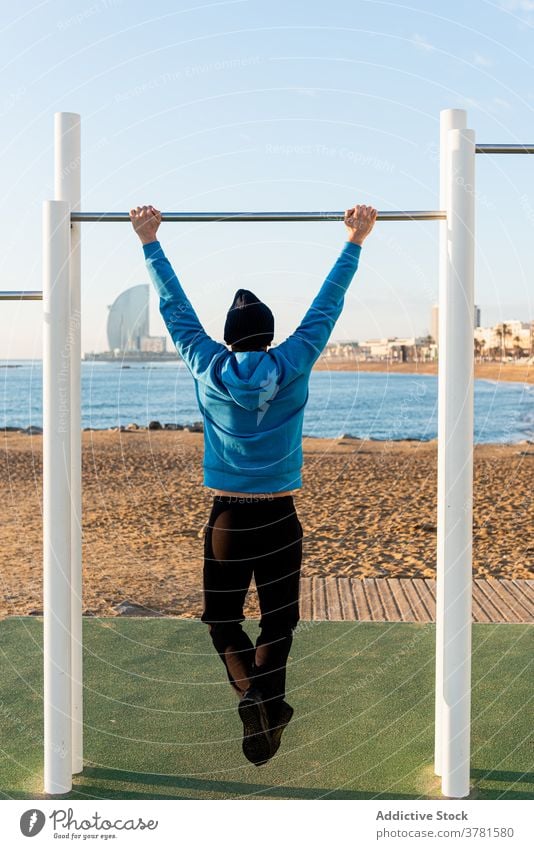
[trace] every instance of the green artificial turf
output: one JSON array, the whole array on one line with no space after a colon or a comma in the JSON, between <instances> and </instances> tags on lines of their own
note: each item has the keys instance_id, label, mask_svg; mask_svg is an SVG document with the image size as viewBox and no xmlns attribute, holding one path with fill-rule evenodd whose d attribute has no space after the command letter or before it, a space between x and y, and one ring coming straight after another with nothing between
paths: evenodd
<instances>
[{"instance_id":1,"label":"green artificial turf","mask_svg":"<svg viewBox=\"0 0 534 849\"><path fill-rule=\"evenodd\" d=\"M231 799L256 798L311 799L440 798L439 780L433 775L434 626L402 623L331 622L301 623L296 634L288 668L287 699L296 710L275 759L259 769L245 761L241 751L241 726L236 709L237 702L203 624L196 620L150 618L89 618L84 621L85 770L74 778L73 792L64 798ZM472 798L533 798L534 792L531 677L534 629L529 625L482 624L473 626ZM0 621L0 798L42 798L42 621L29 616ZM257 622L249 622L246 628L255 637Z\"/></svg>"}]
</instances>

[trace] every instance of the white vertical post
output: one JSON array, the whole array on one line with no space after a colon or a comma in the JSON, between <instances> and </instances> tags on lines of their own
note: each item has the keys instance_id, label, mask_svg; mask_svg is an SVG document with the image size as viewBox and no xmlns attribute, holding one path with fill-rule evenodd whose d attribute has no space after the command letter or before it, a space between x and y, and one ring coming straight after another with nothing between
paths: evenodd
<instances>
[{"instance_id":1,"label":"white vertical post","mask_svg":"<svg viewBox=\"0 0 534 849\"><path fill-rule=\"evenodd\" d=\"M71 345L71 503L70 507L71 523L71 560L72 624L72 771L75 775L83 770L83 671L82 666L83 646L82 623L82 535L81 528L82 506L81 481L81 274L80 224L71 224L70 284L70 314L69 321ZM78 113L60 112L54 115L55 153L55 198L68 202L71 211L79 211L81 194L81 156L80 117Z\"/></svg>"},{"instance_id":2,"label":"white vertical post","mask_svg":"<svg viewBox=\"0 0 534 849\"><path fill-rule=\"evenodd\" d=\"M447 208L448 213L447 320L444 330L446 342L444 435L445 441L443 530L444 565L443 586L443 704L442 727L442 791L445 796L459 798L469 795L470 760L472 559L473 427L473 400L474 372L473 337L474 316L475 132L468 129L453 129L448 132L447 170L448 182Z\"/></svg>"},{"instance_id":3,"label":"white vertical post","mask_svg":"<svg viewBox=\"0 0 534 849\"><path fill-rule=\"evenodd\" d=\"M438 384L438 414L437 535L436 608L435 722L434 770L437 775L442 775L442 726L443 704L443 621L445 557L446 490L445 462L447 447L446 416L447 403L446 386L447 362L447 338L446 329L449 324L448 311L448 233L449 221L439 221L439 298L438 321L438 352L439 361ZM464 129L467 125L467 112L462 109L447 109L440 112L440 158L439 210L448 210L448 169L447 150L449 129Z\"/></svg>"},{"instance_id":4,"label":"white vertical post","mask_svg":"<svg viewBox=\"0 0 534 849\"><path fill-rule=\"evenodd\" d=\"M71 705L71 590L70 561L71 557L70 488L71 471L69 311L69 277L70 223L69 204L58 201L46 201L43 205L43 547L44 675L44 789L46 793L57 794L69 792L72 786Z\"/></svg>"}]
</instances>

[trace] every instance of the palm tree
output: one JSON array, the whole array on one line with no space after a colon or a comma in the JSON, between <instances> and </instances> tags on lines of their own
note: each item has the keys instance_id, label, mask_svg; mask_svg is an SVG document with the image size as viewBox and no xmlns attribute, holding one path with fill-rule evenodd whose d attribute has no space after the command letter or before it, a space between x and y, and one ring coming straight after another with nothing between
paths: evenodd
<instances>
[{"instance_id":1,"label":"palm tree","mask_svg":"<svg viewBox=\"0 0 534 849\"><path fill-rule=\"evenodd\" d=\"M424 356L424 360L430 360L430 347L434 341L433 337L429 333L423 338L422 343L426 350Z\"/></svg>"},{"instance_id":2,"label":"palm tree","mask_svg":"<svg viewBox=\"0 0 534 849\"><path fill-rule=\"evenodd\" d=\"M504 322L496 327L496 332L500 340L501 344L501 358L503 362L506 358L506 337L511 336L512 332L511 328Z\"/></svg>"},{"instance_id":3,"label":"palm tree","mask_svg":"<svg viewBox=\"0 0 534 849\"><path fill-rule=\"evenodd\" d=\"M522 348L520 344L521 340L519 336L515 335L513 342L514 341L513 353L516 358L517 358L521 357L522 353Z\"/></svg>"}]
</instances>

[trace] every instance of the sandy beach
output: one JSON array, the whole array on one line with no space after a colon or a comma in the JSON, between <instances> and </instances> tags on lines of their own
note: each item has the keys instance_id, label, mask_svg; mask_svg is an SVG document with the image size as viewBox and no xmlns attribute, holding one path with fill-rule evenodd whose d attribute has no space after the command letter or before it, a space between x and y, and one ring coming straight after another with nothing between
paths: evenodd
<instances>
[{"instance_id":1,"label":"sandy beach","mask_svg":"<svg viewBox=\"0 0 534 849\"><path fill-rule=\"evenodd\" d=\"M121 603L130 602L161 614L197 617L201 612L202 535L213 493L202 486L203 434L180 431L140 431L87 431L83 433L83 507L84 613L88 615L119 615ZM435 577L437 442L373 442L354 439L309 439L304 440L304 487L294 498L305 533L303 575ZM533 578L534 549L531 530L534 444L524 443L517 445L482 445L475 448L474 573L476 577ZM1 615L42 613L42 436L4 432L0 467L1 519ZM254 595L247 608L250 615L257 611Z\"/></svg>"},{"instance_id":2,"label":"sandy beach","mask_svg":"<svg viewBox=\"0 0 534 849\"><path fill-rule=\"evenodd\" d=\"M390 363L365 361L361 362L348 358L322 356L313 367L318 370L375 372L398 374L421 374L438 375L438 366L437 362ZM496 381L509 381L534 384L534 364L523 362L489 362L475 363L474 370L474 378Z\"/></svg>"}]
</instances>

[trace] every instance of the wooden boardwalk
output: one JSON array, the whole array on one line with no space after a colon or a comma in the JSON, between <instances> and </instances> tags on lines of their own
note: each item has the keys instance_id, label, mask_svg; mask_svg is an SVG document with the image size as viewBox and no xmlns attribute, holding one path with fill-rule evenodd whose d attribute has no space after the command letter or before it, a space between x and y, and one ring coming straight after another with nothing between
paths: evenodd
<instances>
[{"instance_id":1,"label":"wooden boardwalk","mask_svg":"<svg viewBox=\"0 0 534 849\"><path fill-rule=\"evenodd\" d=\"M351 620L374 621L432 622L435 618L435 579L392 578L364 579L333 577L302 577L301 582L301 620L325 620L336 621ZM534 623L534 580L477 580L473 582L472 612L474 622Z\"/></svg>"}]
</instances>

